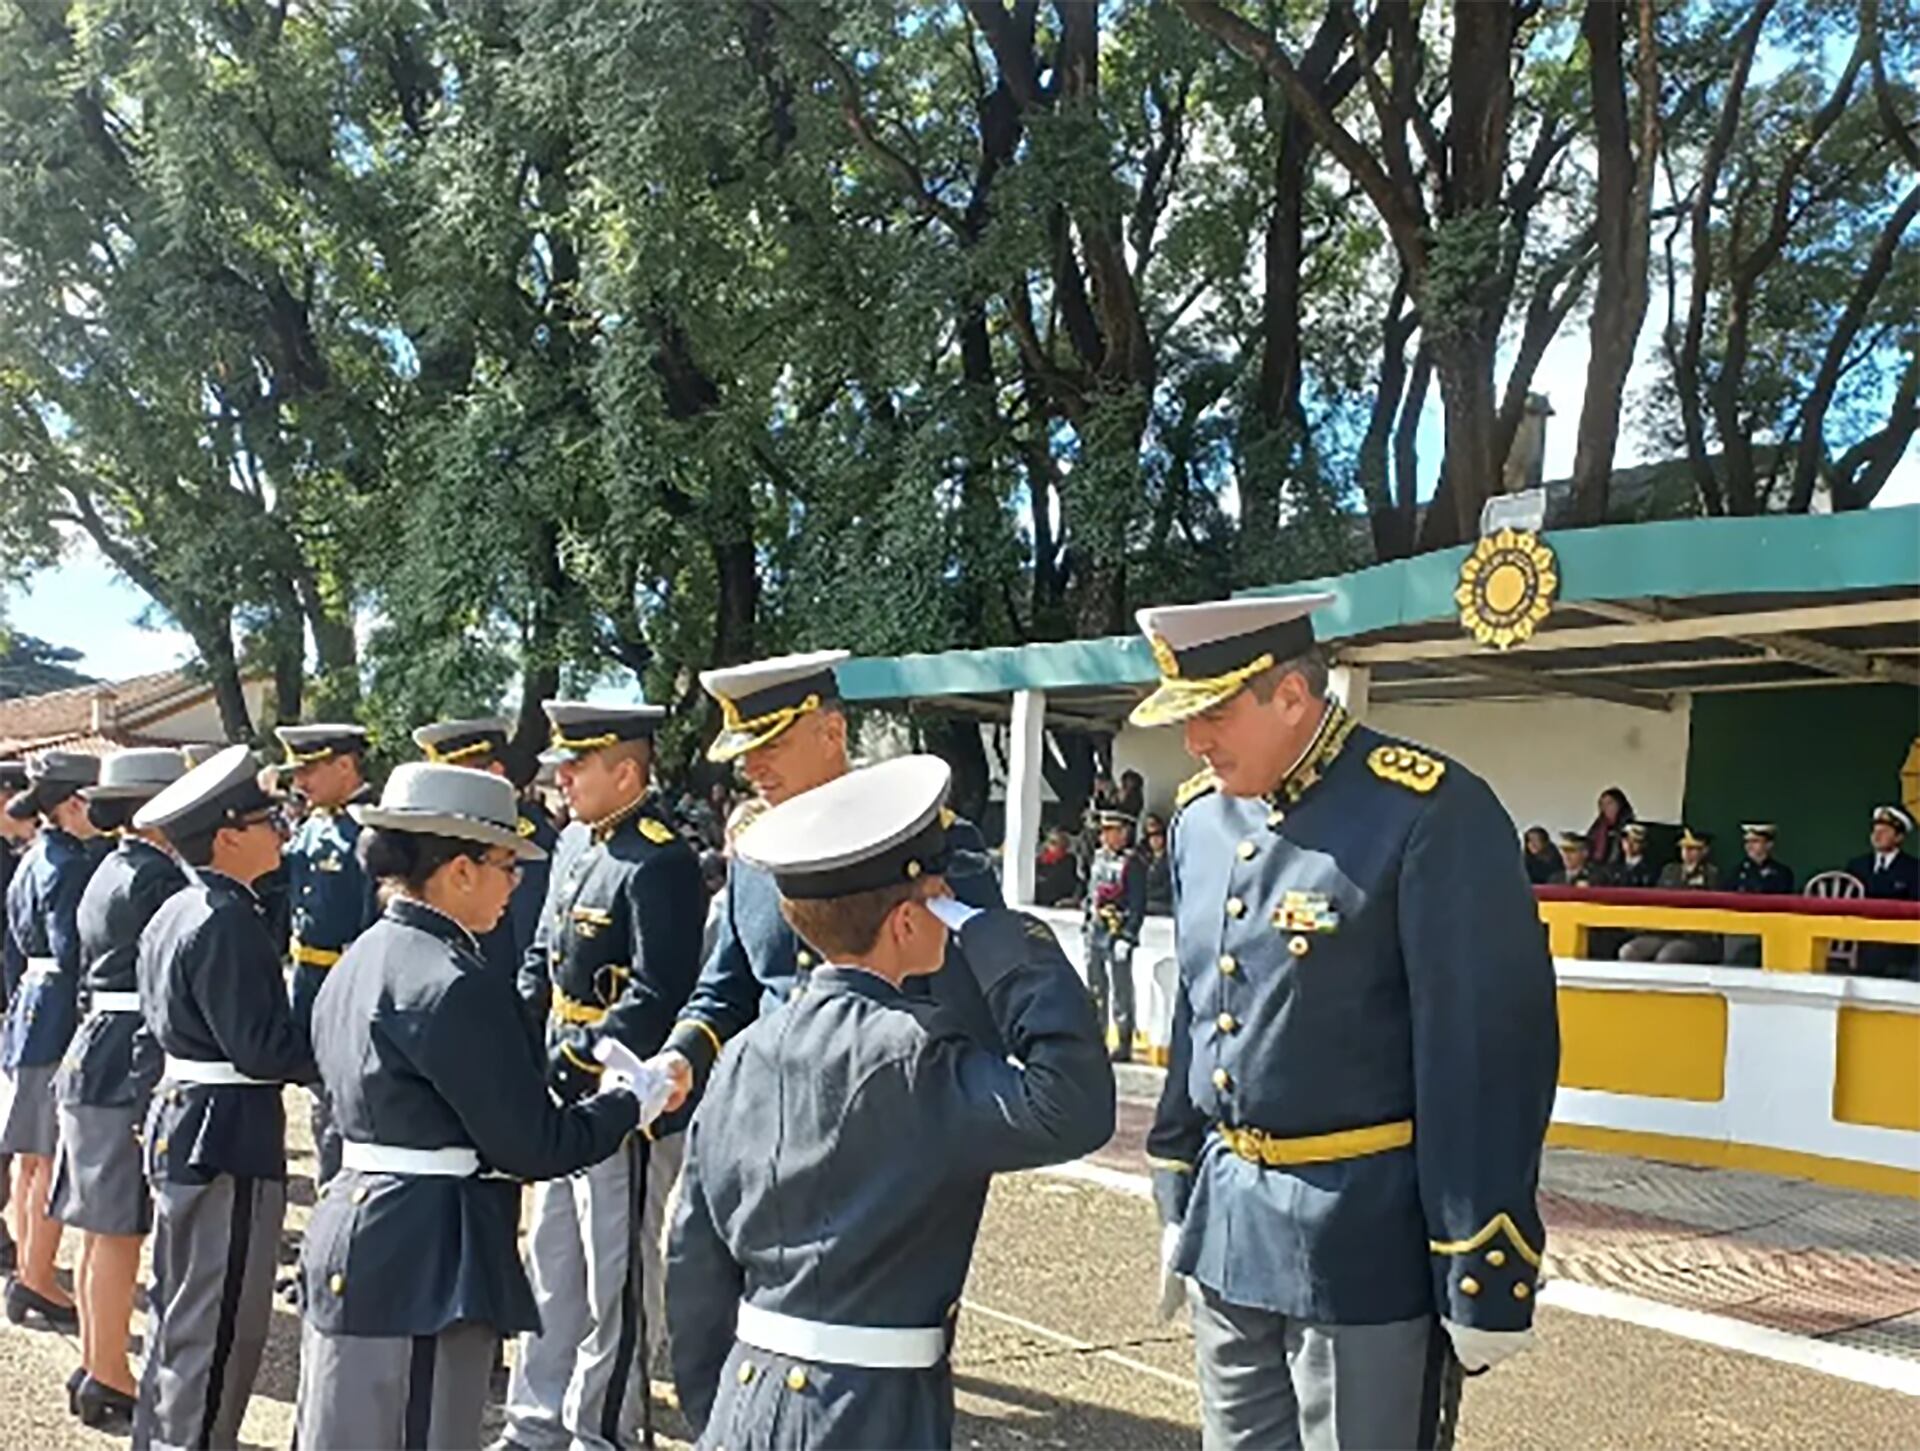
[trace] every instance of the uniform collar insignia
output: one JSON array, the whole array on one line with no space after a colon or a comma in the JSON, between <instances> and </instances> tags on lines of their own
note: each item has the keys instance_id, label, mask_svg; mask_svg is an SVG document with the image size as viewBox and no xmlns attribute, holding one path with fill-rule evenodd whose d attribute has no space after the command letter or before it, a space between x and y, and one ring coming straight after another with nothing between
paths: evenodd
<instances>
[{"instance_id":1,"label":"uniform collar insignia","mask_svg":"<svg viewBox=\"0 0 1920 1451\"><path fill-rule=\"evenodd\" d=\"M1338 702L1330 702L1313 737L1299 759L1286 775L1278 787L1265 798L1270 805L1292 807L1321 779L1329 765L1340 753L1358 723Z\"/></svg>"}]
</instances>

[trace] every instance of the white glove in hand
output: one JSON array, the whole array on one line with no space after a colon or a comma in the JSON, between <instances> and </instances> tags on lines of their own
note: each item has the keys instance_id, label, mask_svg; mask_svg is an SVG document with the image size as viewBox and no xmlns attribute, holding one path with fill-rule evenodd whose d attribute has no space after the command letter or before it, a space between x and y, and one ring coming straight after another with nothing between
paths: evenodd
<instances>
[{"instance_id":1,"label":"white glove in hand","mask_svg":"<svg viewBox=\"0 0 1920 1451\"><path fill-rule=\"evenodd\" d=\"M1164 1323L1172 1321L1187 1300L1187 1278L1174 1270L1174 1259L1182 1228L1178 1222L1163 1226L1160 1253L1160 1290L1157 1312L1159 1320Z\"/></svg>"},{"instance_id":2,"label":"white glove in hand","mask_svg":"<svg viewBox=\"0 0 1920 1451\"><path fill-rule=\"evenodd\" d=\"M979 915L981 910L962 903L949 895L927 899L925 906L953 932L957 934L972 918Z\"/></svg>"},{"instance_id":3,"label":"white glove in hand","mask_svg":"<svg viewBox=\"0 0 1920 1451\"><path fill-rule=\"evenodd\" d=\"M1463 1369L1470 1374L1483 1371L1530 1347L1533 1341L1533 1331L1529 1329L1513 1331L1493 1331L1442 1320L1452 1341L1455 1354Z\"/></svg>"},{"instance_id":4,"label":"white glove in hand","mask_svg":"<svg viewBox=\"0 0 1920 1451\"><path fill-rule=\"evenodd\" d=\"M603 1036L593 1045L593 1055L605 1068L599 1091L604 1092L624 1088L638 1099L640 1107L639 1128L644 1129L660 1116L673 1092L672 1076L658 1065L640 1060L630 1049L615 1039Z\"/></svg>"}]
</instances>

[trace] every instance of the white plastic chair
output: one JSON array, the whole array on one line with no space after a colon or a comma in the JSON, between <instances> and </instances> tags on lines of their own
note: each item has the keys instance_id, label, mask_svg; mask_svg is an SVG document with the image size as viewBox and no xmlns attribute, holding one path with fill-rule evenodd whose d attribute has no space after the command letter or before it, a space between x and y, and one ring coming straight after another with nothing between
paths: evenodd
<instances>
[{"instance_id":1,"label":"white plastic chair","mask_svg":"<svg viewBox=\"0 0 1920 1451\"><path fill-rule=\"evenodd\" d=\"M1847 871L1833 870L1816 875L1805 884L1802 894L1811 897L1835 900L1865 899L1867 886L1859 879ZM1860 945L1857 941L1831 941L1826 969L1830 971L1837 969L1849 973L1857 971Z\"/></svg>"}]
</instances>

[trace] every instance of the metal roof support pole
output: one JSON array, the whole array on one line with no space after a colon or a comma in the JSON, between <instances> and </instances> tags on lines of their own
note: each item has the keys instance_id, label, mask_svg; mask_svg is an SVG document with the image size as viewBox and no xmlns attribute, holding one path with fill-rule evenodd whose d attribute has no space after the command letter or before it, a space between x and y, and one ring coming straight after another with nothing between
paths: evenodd
<instances>
[{"instance_id":1,"label":"metal roof support pole","mask_svg":"<svg viewBox=\"0 0 1920 1451\"><path fill-rule=\"evenodd\" d=\"M1329 689L1331 694L1338 699L1352 717L1358 720L1364 720L1368 712L1370 701L1370 668L1364 664L1341 663L1333 665L1329 673Z\"/></svg>"},{"instance_id":2,"label":"metal roof support pole","mask_svg":"<svg viewBox=\"0 0 1920 1451\"><path fill-rule=\"evenodd\" d=\"M1009 906L1026 907L1034 904L1036 863L1040 837L1046 691L1026 688L1013 693L1003 855L1003 890Z\"/></svg>"}]
</instances>

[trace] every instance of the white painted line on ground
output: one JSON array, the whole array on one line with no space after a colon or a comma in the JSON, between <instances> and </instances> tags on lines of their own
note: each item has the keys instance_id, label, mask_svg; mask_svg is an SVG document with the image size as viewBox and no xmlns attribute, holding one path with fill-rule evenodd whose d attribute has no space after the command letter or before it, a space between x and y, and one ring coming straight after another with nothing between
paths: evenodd
<instances>
[{"instance_id":1,"label":"white painted line on ground","mask_svg":"<svg viewBox=\"0 0 1920 1451\"><path fill-rule=\"evenodd\" d=\"M1868 1386L1920 1397L1920 1364L1850 1346L1833 1343L1708 1312L1671 1305L1616 1290L1556 1279L1542 1286L1539 1299L1548 1306L1578 1314L1612 1320L1652 1329L1701 1343L1807 1369Z\"/></svg>"},{"instance_id":2,"label":"white painted line on ground","mask_svg":"<svg viewBox=\"0 0 1920 1451\"><path fill-rule=\"evenodd\" d=\"M1920 1364L1711 1313L1672 1305L1624 1292L1553 1278L1541 1288L1540 1299L1547 1305L1573 1313L1654 1329L1693 1341L1815 1371L1868 1386L1920 1397ZM1083 1160L1037 1171L1050 1176L1093 1185L1138 1198L1152 1199L1151 1178Z\"/></svg>"},{"instance_id":3,"label":"white painted line on ground","mask_svg":"<svg viewBox=\"0 0 1920 1451\"><path fill-rule=\"evenodd\" d=\"M1024 1318L990 1308L970 1299L963 1299L962 1304L965 1311L999 1321L1031 1334L1082 1353L1090 1352L1097 1357L1135 1372L1197 1394L1199 1388L1194 1380L1110 1349L1100 1348L1094 1344Z\"/></svg>"}]
</instances>

